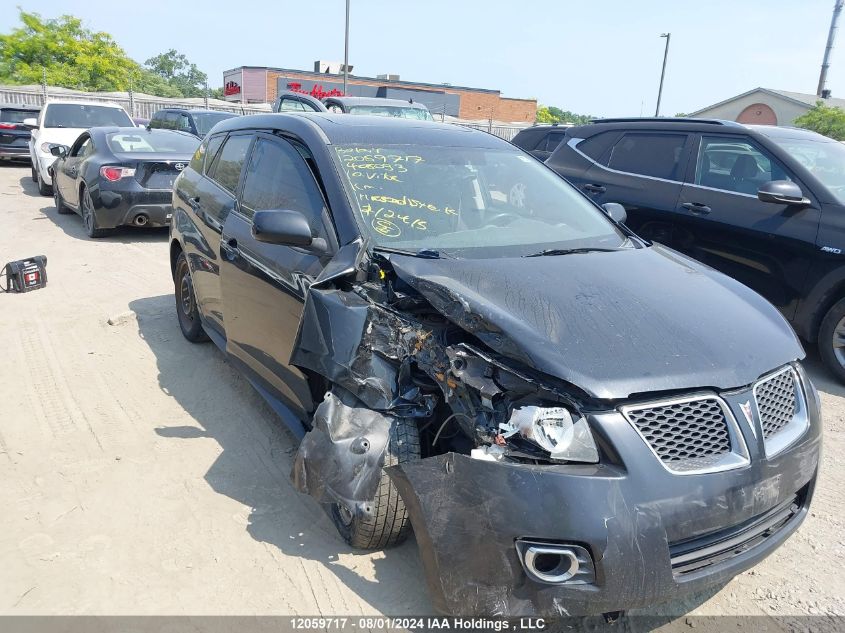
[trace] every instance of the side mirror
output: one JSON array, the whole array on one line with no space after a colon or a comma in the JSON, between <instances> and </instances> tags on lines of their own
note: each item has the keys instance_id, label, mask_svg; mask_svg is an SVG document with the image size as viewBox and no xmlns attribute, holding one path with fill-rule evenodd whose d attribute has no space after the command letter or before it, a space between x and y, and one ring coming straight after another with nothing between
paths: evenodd
<instances>
[{"instance_id":1,"label":"side mirror","mask_svg":"<svg viewBox=\"0 0 845 633\"><path fill-rule=\"evenodd\" d=\"M37 128L38 127L37 120L36 118L25 118L21 123L25 126L31 129Z\"/></svg>"},{"instance_id":2,"label":"side mirror","mask_svg":"<svg viewBox=\"0 0 845 633\"><path fill-rule=\"evenodd\" d=\"M613 220L618 223L621 224L625 223L627 216L624 206L618 203L609 202L602 205L602 206L607 215Z\"/></svg>"},{"instance_id":3,"label":"side mirror","mask_svg":"<svg viewBox=\"0 0 845 633\"><path fill-rule=\"evenodd\" d=\"M54 156L58 158L63 158L67 156L67 148L62 145L50 145L50 153Z\"/></svg>"},{"instance_id":4,"label":"side mirror","mask_svg":"<svg viewBox=\"0 0 845 633\"><path fill-rule=\"evenodd\" d=\"M310 246L314 241L311 228L306 218L302 213L291 210L264 210L255 212L253 219L252 233L256 240L266 243L293 246Z\"/></svg>"},{"instance_id":5,"label":"side mirror","mask_svg":"<svg viewBox=\"0 0 845 633\"><path fill-rule=\"evenodd\" d=\"M760 201L770 203L805 206L811 204L811 201L803 196L803 192L798 185L791 181L785 180L778 180L769 182L764 184L758 189L757 196Z\"/></svg>"}]
</instances>

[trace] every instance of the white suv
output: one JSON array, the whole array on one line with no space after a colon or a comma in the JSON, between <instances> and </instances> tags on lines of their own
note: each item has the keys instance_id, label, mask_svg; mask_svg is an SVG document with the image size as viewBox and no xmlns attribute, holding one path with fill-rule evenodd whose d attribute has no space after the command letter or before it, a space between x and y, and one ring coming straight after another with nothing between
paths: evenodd
<instances>
[{"instance_id":1,"label":"white suv","mask_svg":"<svg viewBox=\"0 0 845 633\"><path fill-rule=\"evenodd\" d=\"M41 110L37 119L26 119L23 123L32 129L29 148L32 165L32 179L38 183L39 191L42 195L52 195L52 179L47 168L56 160L50 151L50 146L55 145L71 146L83 131L92 127L108 126L129 127L134 126L132 120L119 104L107 102L91 102L71 100L53 100L46 103Z\"/></svg>"}]
</instances>

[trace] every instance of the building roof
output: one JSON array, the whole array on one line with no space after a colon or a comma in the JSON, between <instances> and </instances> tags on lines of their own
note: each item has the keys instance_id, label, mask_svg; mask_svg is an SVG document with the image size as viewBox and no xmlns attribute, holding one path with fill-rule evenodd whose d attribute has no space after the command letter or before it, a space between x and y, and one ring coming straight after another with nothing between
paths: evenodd
<instances>
[{"instance_id":1,"label":"building roof","mask_svg":"<svg viewBox=\"0 0 845 633\"><path fill-rule=\"evenodd\" d=\"M845 99L831 97L824 100L814 94L809 94L758 87L714 104L709 105L690 114L689 116L694 117L704 112L757 92L765 93L773 97L787 100L805 106L811 107L815 105L817 101L822 100L828 105L845 109Z\"/></svg>"},{"instance_id":2,"label":"building roof","mask_svg":"<svg viewBox=\"0 0 845 633\"><path fill-rule=\"evenodd\" d=\"M439 84L401 80L385 79L349 74L347 79L378 83L398 87L421 87L446 91L467 91L500 94L500 90L479 88L447 84ZM258 66L242 66L224 71L224 75L242 70L257 70L272 71L282 73L293 73L299 75L309 76L315 79L342 79L343 74L324 73L295 69Z\"/></svg>"}]
</instances>

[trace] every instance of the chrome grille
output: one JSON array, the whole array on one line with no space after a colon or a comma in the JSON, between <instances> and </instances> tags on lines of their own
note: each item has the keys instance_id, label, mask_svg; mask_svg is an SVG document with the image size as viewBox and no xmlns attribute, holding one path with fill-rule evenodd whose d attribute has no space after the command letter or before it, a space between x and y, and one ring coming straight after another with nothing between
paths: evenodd
<instances>
[{"instance_id":1,"label":"chrome grille","mask_svg":"<svg viewBox=\"0 0 845 633\"><path fill-rule=\"evenodd\" d=\"M656 404L644 407L625 407L624 413L663 463L672 470L683 471L691 467L695 468L713 462L715 457L731 452L731 439L728 431L725 411L717 397L704 397L694 399Z\"/></svg>"},{"instance_id":2,"label":"chrome grille","mask_svg":"<svg viewBox=\"0 0 845 633\"><path fill-rule=\"evenodd\" d=\"M760 416L763 437L767 439L785 428L793 419L797 411L796 384L794 372L788 368L754 385L754 394Z\"/></svg>"}]
</instances>

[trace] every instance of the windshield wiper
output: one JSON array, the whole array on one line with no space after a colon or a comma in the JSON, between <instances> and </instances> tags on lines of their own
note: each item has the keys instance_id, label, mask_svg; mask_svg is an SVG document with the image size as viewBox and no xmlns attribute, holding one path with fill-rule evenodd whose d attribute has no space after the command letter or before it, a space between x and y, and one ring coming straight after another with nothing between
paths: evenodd
<instances>
[{"instance_id":1,"label":"windshield wiper","mask_svg":"<svg viewBox=\"0 0 845 633\"><path fill-rule=\"evenodd\" d=\"M623 249L613 248L589 247L581 247L583 248L562 249L558 248L546 249L537 253L530 254L522 257L529 257L552 256L574 254L594 252L613 252Z\"/></svg>"},{"instance_id":2,"label":"windshield wiper","mask_svg":"<svg viewBox=\"0 0 845 633\"><path fill-rule=\"evenodd\" d=\"M412 250L401 249L383 246L373 246L373 251L403 255L422 258L433 259L441 259L441 253L437 250L425 248L414 251Z\"/></svg>"}]
</instances>

